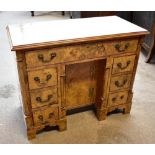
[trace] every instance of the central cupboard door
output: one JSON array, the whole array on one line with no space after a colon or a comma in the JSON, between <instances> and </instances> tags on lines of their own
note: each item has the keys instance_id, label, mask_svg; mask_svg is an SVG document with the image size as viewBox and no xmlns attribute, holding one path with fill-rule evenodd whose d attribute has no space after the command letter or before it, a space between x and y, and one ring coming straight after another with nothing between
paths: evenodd
<instances>
[{"instance_id":1,"label":"central cupboard door","mask_svg":"<svg viewBox=\"0 0 155 155\"><path fill-rule=\"evenodd\" d=\"M98 61L93 61L89 62L79 63L67 65L66 66L65 71L66 69L66 102L67 108L68 110L94 104L96 101L97 89L98 85L102 84L102 79L104 71L105 61L101 60L96 60Z\"/></svg>"}]
</instances>

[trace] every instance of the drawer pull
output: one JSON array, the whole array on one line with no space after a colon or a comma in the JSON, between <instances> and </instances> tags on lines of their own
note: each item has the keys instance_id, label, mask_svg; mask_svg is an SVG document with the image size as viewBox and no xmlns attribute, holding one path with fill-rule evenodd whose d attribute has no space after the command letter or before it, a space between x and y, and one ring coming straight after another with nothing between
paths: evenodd
<instances>
[{"instance_id":1,"label":"drawer pull","mask_svg":"<svg viewBox=\"0 0 155 155\"><path fill-rule=\"evenodd\" d=\"M44 54L39 54L38 57L38 59L44 63L47 63L51 61L56 57L56 53L51 53L50 55L50 59L48 60L45 59L43 55Z\"/></svg>"},{"instance_id":2,"label":"drawer pull","mask_svg":"<svg viewBox=\"0 0 155 155\"><path fill-rule=\"evenodd\" d=\"M126 84L127 80L126 78L122 83L122 84L118 82L120 81L115 81L115 85L118 87L122 87Z\"/></svg>"},{"instance_id":3,"label":"drawer pull","mask_svg":"<svg viewBox=\"0 0 155 155\"><path fill-rule=\"evenodd\" d=\"M124 95L123 95L119 98L122 99L124 98Z\"/></svg>"},{"instance_id":4,"label":"drawer pull","mask_svg":"<svg viewBox=\"0 0 155 155\"><path fill-rule=\"evenodd\" d=\"M36 97L36 101L40 103L45 103L50 101L50 99L54 96L52 95L48 95L48 98L46 100L42 100L42 98L40 97Z\"/></svg>"},{"instance_id":5,"label":"drawer pull","mask_svg":"<svg viewBox=\"0 0 155 155\"><path fill-rule=\"evenodd\" d=\"M49 119L54 118L54 113L50 113L49 115Z\"/></svg>"},{"instance_id":6,"label":"drawer pull","mask_svg":"<svg viewBox=\"0 0 155 155\"><path fill-rule=\"evenodd\" d=\"M34 81L35 81L41 84L44 84L52 78L52 75L50 74L49 73L46 77L46 81L44 82L40 82L40 78L38 77L34 77Z\"/></svg>"},{"instance_id":7,"label":"drawer pull","mask_svg":"<svg viewBox=\"0 0 155 155\"><path fill-rule=\"evenodd\" d=\"M41 121L43 121L43 116L41 115L38 116L39 121L43 122Z\"/></svg>"},{"instance_id":8,"label":"drawer pull","mask_svg":"<svg viewBox=\"0 0 155 155\"><path fill-rule=\"evenodd\" d=\"M122 65L122 63L118 63L117 65L120 69L124 70L122 69L126 69L130 64L132 62L130 60L128 61L127 62L125 66Z\"/></svg>"},{"instance_id":9,"label":"drawer pull","mask_svg":"<svg viewBox=\"0 0 155 155\"><path fill-rule=\"evenodd\" d=\"M46 81L50 80L52 77L51 73L50 75L49 73L46 78Z\"/></svg>"},{"instance_id":10,"label":"drawer pull","mask_svg":"<svg viewBox=\"0 0 155 155\"><path fill-rule=\"evenodd\" d=\"M40 78L38 77L34 77L34 80L38 82L40 82Z\"/></svg>"},{"instance_id":11,"label":"drawer pull","mask_svg":"<svg viewBox=\"0 0 155 155\"><path fill-rule=\"evenodd\" d=\"M122 46L120 44L116 44L115 47L115 49L119 52L123 52L128 49L128 48L130 44L128 43L126 43L124 47L120 47Z\"/></svg>"},{"instance_id":12,"label":"drawer pull","mask_svg":"<svg viewBox=\"0 0 155 155\"><path fill-rule=\"evenodd\" d=\"M115 102L117 98L118 97L113 97L112 100L112 102ZM124 95L120 96L120 97L121 101L124 97Z\"/></svg>"},{"instance_id":13,"label":"drawer pull","mask_svg":"<svg viewBox=\"0 0 155 155\"><path fill-rule=\"evenodd\" d=\"M112 98L112 101L115 102L116 101L116 97Z\"/></svg>"}]
</instances>

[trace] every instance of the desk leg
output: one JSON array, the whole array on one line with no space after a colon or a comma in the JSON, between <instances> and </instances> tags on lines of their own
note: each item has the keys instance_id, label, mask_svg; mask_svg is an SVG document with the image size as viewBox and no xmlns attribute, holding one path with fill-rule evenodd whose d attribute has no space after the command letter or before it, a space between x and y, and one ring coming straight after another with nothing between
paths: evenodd
<instances>
[{"instance_id":1,"label":"desk leg","mask_svg":"<svg viewBox=\"0 0 155 155\"><path fill-rule=\"evenodd\" d=\"M65 15L65 11L62 11L62 15L64 16Z\"/></svg>"},{"instance_id":2,"label":"desk leg","mask_svg":"<svg viewBox=\"0 0 155 155\"><path fill-rule=\"evenodd\" d=\"M34 16L34 11L31 11L31 16Z\"/></svg>"},{"instance_id":3,"label":"desk leg","mask_svg":"<svg viewBox=\"0 0 155 155\"><path fill-rule=\"evenodd\" d=\"M67 120L65 119L61 119L63 120L59 120L58 127L59 127L59 131L62 131L67 130Z\"/></svg>"},{"instance_id":4,"label":"desk leg","mask_svg":"<svg viewBox=\"0 0 155 155\"><path fill-rule=\"evenodd\" d=\"M96 109L96 114L99 121L105 120L107 115L107 109L105 108L103 109Z\"/></svg>"},{"instance_id":5,"label":"desk leg","mask_svg":"<svg viewBox=\"0 0 155 155\"><path fill-rule=\"evenodd\" d=\"M131 106L131 104L127 104L129 105L126 105L125 110L124 108L123 114L130 114Z\"/></svg>"},{"instance_id":6,"label":"desk leg","mask_svg":"<svg viewBox=\"0 0 155 155\"><path fill-rule=\"evenodd\" d=\"M35 138L36 136L36 130L32 128L31 129L27 129L27 134L28 140L31 140Z\"/></svg>"},{"instance_id":7,"label":"desk leg","mask_svg":"<svg viewBox=\"0 0 155 155\"><path fill-rule=\"evenodd\" d=\"M105 120L107 115L107 106L108 102L109 88L110 86L111 72L113 62L113 58L108 58L106 62L106 64L105 68L103 66L102 70L104 68L105 70L104 76L103 79L103 85L101 89L98 90L102 91L102 93L97 102L96 109L96 113L98 120Z\"/></svg>"},{"instance_id":8,"label":"desk leg","mask_svg":"<svg viewBox=\"0 0 155 155\"><path fill-rule=\"evenodd\" d=\"M65 73L66 75L65 70L65 65L59 65L59 75L58 82L59 80L58 84L58 88L60 88L58 92L59 96L58 100L59 100L60 107L59 112L59 119L58 123L59 131L63 131L67 129L67 125L66 112L66 104L65 97L66 99L65 90L65 77L66 77Z\"/></svg>"},{"instance_id":9,"label":"desk leg","mask_svg":"<svg viewBox=\"0 0 155 155\"><path fill-rule=\"evenodd\" d=\"M150 63L151 60L154 54L155 48L155 44L154 47L149 49L147 57L145 61L146 63Z\"/></svg>"},{"instance_id":10,"label":"desk leg","mask_svg":"<svg viewBox=\"0 0 155 155\"><path fill-rule=\"evenodd\" d=\"M124 109L123 115L124 114L130 114L132 103L132 99L133 95L132 90L129 94L128 100L125 108Z\"/></svg>"},{"instance_id":11,"label":"desk leg","mask_svg":"<svg viewBox=\"0 0 155 155\"><path fill-rule=\"evenodd\" d=\"M152 40L150 48L146 43L142 43L144 44L142 45L144 49L148 52L147 58L146 58L145 62L148 63L150 62L155 52L155 21L153 25L152 32L151 31L152 35Z\"/></svg>"}]
</instances>

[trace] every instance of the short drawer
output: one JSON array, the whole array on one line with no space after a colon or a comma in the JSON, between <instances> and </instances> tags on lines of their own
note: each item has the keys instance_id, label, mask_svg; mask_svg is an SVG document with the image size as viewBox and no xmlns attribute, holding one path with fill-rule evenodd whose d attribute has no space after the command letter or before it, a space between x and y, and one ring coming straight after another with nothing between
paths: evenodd
<instances>
[{"instance_id":1,"label":"short drawer","mask_svg":"<svg viewBox=\"0 0 155 155\"><path fill-rule=\"evenodd\" d=\"M46 87L56 85L57 83L57 68L48 68L50 69L45 69L33 71L29 71L28 73L29 87L31 90L34 89Z\"/></svg>"},{"instance_id":2,"label":"short drawer","mask_svg":"<svg viewBox=\"0 0 155 155\"><path fill-rule=\"evenodd\" d=\"M110 89L110 91L114 91L122 89L126 89L129 88L131 81L131 79L132 75L130 74L127 75L115 76L111 78Z\"/></svg>"},{"instance_id":3,"label":"short drawer","mask_svg":"<svg viewBox=\"0 0 155 155\"><path fill-rule=\"evenodd\" d=\"M36 90L30 93L31 98L31 102L32 108L36 108L44 106L49 105L57 104L58 103L57 98L57 88L55 87L51 87L47 88L44 88L40 90L41 89L37 90Z\"/></svg>"},{"instance_id":4,"label":"short drawer","mask_svg":"<svg viewBox=\"0 0 155 155\"><path fill-rule=\"evenodd\" d=\"M126 40L111 41L110 41L105 44L105 49L107 53L107 55L115 54L119 54L132 52L132 53L136 52L138 44L138 39L124 39Z\"/></svg>"},{"instance_id":5,"label":"short drawer","mask_svg":"<svg viewBox=\"0 0 155 155\"><path fill-rule=\"evenodd\" d=\"M123 72L132 71L134 66L135 59L135 55L130 55L132 56L127 56L114 58L113 69L112 70L112 74Z\"/></svg>"},{"instance_id":6,"label":"short drawer","mask_svg":"<svg viewBox=\"0 0 155 155\"><path fill-rule=\"evenodd\" d=\"M26 52L26 58L27 68L36 67L47 65L73 61L89 59L94 58L105 56L105 51L104 44L101 42L97 42L99 43L93 43L77 45L71 46L57 47L49 49L32 51L28 52Z\"/></svg>"},{"instance_id":7,"label":"short drawer","mask_svg":"<svg viewBox=\"0 0 155 155\"><path fill-rule=\"evenodd\" d=\"M121 104L125 104L127 101L128 95L128 91L123 91L125 92L112 93L109 95L108 104L109 108L111 106L115 106Z\"/></svg>"},{"instance_id":8,"label":"short drawer","mask_svg":"<svg viewBox=\"0 0 155 155\"><path fill-rule=\"evenodd\" d=\"M33 113L34 124L37 125L45 125L49 123L55 123L56 120L58 120L58 109L59 111L58 107L47 107L46 109L35 111Z\"/></svg>"}]
</instances>

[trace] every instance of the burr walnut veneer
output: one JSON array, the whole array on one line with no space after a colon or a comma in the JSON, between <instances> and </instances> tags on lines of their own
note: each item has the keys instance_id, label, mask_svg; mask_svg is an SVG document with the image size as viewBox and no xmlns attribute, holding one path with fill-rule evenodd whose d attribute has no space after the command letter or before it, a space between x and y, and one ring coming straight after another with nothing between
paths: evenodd
<instances>
[{"instance_id":1,"label":"burr walnut veneer","mask_svg":"<svg viewBox=\"0 0 155 155\"><path fill-rule=\"evenodd\" d=\"M22 102L27 130L28 139L34 138L37 132L43 129L47 126L58 126L60 131L65 130L67 126L67 118L66 114L68 111L83 107L90 106L94 108L98 120L104 120L108 113L118 108L122 109L124 113L129 113L132 105L132 89L142 42L145 35L148 34L147 30L143 29L116 16L112 16L108 17L100 17L81 19L73 19L57 21L29 23L20 25L11 25L7 27L8 36L10 38L11 50L16 52L17 61L22 98Z\"/></svg>"}]
</instances>

